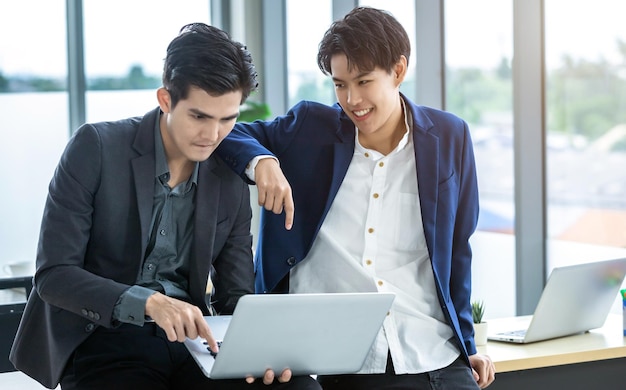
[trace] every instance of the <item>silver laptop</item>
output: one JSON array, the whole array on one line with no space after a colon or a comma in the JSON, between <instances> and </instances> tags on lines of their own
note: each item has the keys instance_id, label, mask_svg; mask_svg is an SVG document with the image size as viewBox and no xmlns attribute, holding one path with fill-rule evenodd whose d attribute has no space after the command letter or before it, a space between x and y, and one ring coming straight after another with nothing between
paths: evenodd
<instances>
[{"instance_id":1,"label":"silver laptop","mask_svg":"<svg viewBox=\"0 0 626 390\"><path fill-rule=\"evenodd\" d=\"M489 340L519 343L528 343L566 336L584 332L603 326L612 305L617 298L626 273L626 258L554 268L549 277L533 315L527 316L527 320L517 324L520 328L488 335Z\"/></svg>"},{"instance_id":2,"label":"silver laptop","mask_svg":"<svg viewBox=\"0 0 626 390\"><path fill-rule=\"evenodd\" d=\"M262 377L267 369L273 369L278 375L288 367L294 375L354 373L360 369L396 296L392 293L335 293L331 294L252 294L241 297L232 316L210 316L205 318L221 348L215 357L209 350L204 339L198 338L194 340L186 339L185 344L205 375L213 379L242 378L247 376Z\"/></svg>"}]
</instances>

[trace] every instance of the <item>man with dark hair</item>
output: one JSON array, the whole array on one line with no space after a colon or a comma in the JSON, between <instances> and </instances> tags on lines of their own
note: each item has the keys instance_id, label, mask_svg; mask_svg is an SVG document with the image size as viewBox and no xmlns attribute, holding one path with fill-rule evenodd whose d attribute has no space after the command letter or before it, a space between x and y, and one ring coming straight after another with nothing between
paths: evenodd
<instances>
[{"instance_id":1,"label":"man with dark hair","mask_svg":"<svg viewBox=\"0 0 626 390\"><path fill-rule=\"evenodd\" d=\"M319 385L310 376L292 378L288 369L275 380L272 370L251 385L243 379L213 381L204 376L182 342L187 338L204 337L215 352L218 345L203 317L212 313L231 314L240 296L255 292L250 231L251 210L248 186L213 152L234 126L242 103L257 86L255 69L249 52L220 29L198 23L184 26L167 48L163 74L163 86L156 93L159 106L143 117L82 125L68 143L52 179L42 221L33 291L29 299L10 356L15 367L51 389L60 382L62 389L213 389L266 388L319 389Z\"/></svg>"},{"instance_id":2,"label":"man with dark hair","mask_svg":"<svg viewBox=\"0 0 626 390\"><path fill-rule=\"evenodd\" d=\"M338 104L330 106L304 101L273 121L238 124L218 151L238 172L255 181L259 189L259 203L265 207L261 217L259 243L256 254L256 290L262 293L301 293L386 291L396 293L396 299L359 374L317 377L324 389L473 389L486 387L494 380L495 368L489 357L477 353L474 341L470 301L471 289L471 252L469 240L475 229L478 216L478 191L472 144L466 122L450 113L414 104L399 91L406 74L410 51L409 38L401 24L387 12L360 6L330 26L319 45L318 65L333 80ZM264 157L271 151L280 163L281 171L275 159Z\"/></svg>"}]
</instances>

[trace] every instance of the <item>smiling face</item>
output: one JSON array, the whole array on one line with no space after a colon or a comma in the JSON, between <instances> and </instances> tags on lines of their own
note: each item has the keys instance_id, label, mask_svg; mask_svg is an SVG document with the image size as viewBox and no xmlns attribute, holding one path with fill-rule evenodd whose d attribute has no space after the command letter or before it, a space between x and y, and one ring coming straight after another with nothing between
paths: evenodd
<instances>
[{"instance_id":1,"label":"smiling face","mask_svg":"<svg viewBox=\"0 0 626 390\"><path fill-rule=\"evenodd\" d=\"M399 89L406 72L406 60L403 56L390 73L380 68L365 72L354 67L350 68L347 58L344 54L335 54L331 60L331 74L335 87L335 91L338 102L359 130L359 142L365 147L378 150L384 153L380 148L386 150L395 143L405 132Z\"/></svg>"},{"instance_id":2,"label":"smiling face","mask_svg":"<svg viewBox=\"0 0 626 390\"><path fill-rule=\"evenodd\" d=\"M242 99L242 91L229 92L219 96L212 96L202 89L195 87L190 87L188 96L177 103L173 108L169 92L163 88L159 89L157 93L160 107L163 113L161 120L161 132L168 163L188 164L192 162L204 161L210 156L220 143L232 130L239 114L239 110Z\"/></svg>"}]
</instances>

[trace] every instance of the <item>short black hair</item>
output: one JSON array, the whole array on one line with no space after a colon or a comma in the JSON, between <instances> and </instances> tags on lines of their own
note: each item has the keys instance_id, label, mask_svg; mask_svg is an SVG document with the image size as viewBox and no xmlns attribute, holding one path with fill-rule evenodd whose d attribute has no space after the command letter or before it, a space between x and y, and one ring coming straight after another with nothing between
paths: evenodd
<instances>
[{"instance_id":1,"label":"short black hair","mask_svg":"<svg viewBox=\"0 0 626 390\"><path fill-rule=\"evenodd\" d=\"M330 64L332 57L337 54L345 54L350 68L356 68L362 71L371 71L378 67L388 72L392 71L394 65L400 60L401 56L405 56L408 62L410 55L410 41L406 31L396 18L386 11L368 7L357 7L348 13L343 19L336 21L329 27L319 45L317 60L319 68L326 74L330 75L332 70Z\"/></svg>"},{"instance_id":2,"label":"short black hair","mask_svg":"<svg viewBox=\"0 0 626 390\"><path fill-rule=\"evenodd\" d=\"M178 35L168 45L164 66L162 80L164 87L170 94L173 107L178 101L187 97L191 86L198 87L213 96L219 96L229 92L242 91L242 104L247 98L258 86L256 70L252 60L252 56L244 45L231 39L228 33L218 28L202 23L191 23L182 27Z\"/></svg>"}]
</instances>

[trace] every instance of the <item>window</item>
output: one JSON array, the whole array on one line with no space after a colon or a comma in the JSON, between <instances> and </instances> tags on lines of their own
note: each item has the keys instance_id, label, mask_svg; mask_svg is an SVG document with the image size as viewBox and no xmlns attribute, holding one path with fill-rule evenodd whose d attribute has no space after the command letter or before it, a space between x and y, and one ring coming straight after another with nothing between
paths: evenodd
<instances>
[{"instance_id":1,"label":"window","mask_svg":"<svg viewBox=\"0 0 626 390\"><path fill-rule=\"evenodd\" d=\"M472 238L473 258L473 299L488 299L489 317L515 316L515 258L514 201L513 138L512 51L512 1L492 0L478 0L470 2L463 0L446 0L444 13L445 17L446 110L456 114L467 121L473 139L478 178L480 202L480 213L477 231Z\"/></svg>"},{"instance_id":2,"label":"window","mask_svg":"<svg viewBox=\"0 0 626 390\"><path fill-rule=\"evenodd\" d=\"M331 104L336 101L333 86L331 79L322 73L317 64L317 51L318 45L332 21L332 9L330 0L316 1L313 7L311 3L298 0L287 0L286 7L287 55L289 101L288 105L291 107L301 100L311 100Z\"/></svg>"},{"instance_id":3,"label":"window","mask_svg":"<svg viewBox=\"0 0 626 390\"><path fill-rule=\"evenodd\" d=\"M3 244L0 248L0 276L10 274L33 274L40 224L49 182L62 151L68 139L68 96L66 90L66 16L64 0L50 0L46 1L24 0L11 2L10 12L0 12L0 34L3 38L0 42L0 129L4 141L0 145L0 174L3 190L0 194L0 214L2 218L0 229Z\"/></svg>"},{"instance_id":4,"label":"window","mask_svg":"<svg viewBox=\"0 0 626 390\"><path fill-rule=\"evenodd\" d=\"M5 141L0 148L2 159L0 170L5 189L0 196L0 214L5 222L0 225L0 234L4 244L0 250L0 275L33 273L40 225L49 183L60 156L70 136L67 84L66 0L25 0L11 3L11 12L0 13L0 35L12 38L0 40L0 130ZM162 0L125 2L114 0L106 2L84 2L85 65L88 89L87 100L87 121L120 119L129 116L141 115L157 105L155 90L161 85L160 78L166 46L184 24L197 21L206 22L210 21L209 0L186 1L184 7L173 1Z\"/></svg>"},{"instance_id":5,"label":"window","mask_svg":"<svg viewBox=\"0 0 626 390\"><path fill-rule=\"evenodd\" d=\"M626 160L626 32L623 27L623 15L626 10L626 4L609 0L574 2L563 0L545 0L546 58L547 150L548 268L573 263L607 259L626 256Z\"/></svg>"}]
</instances>

